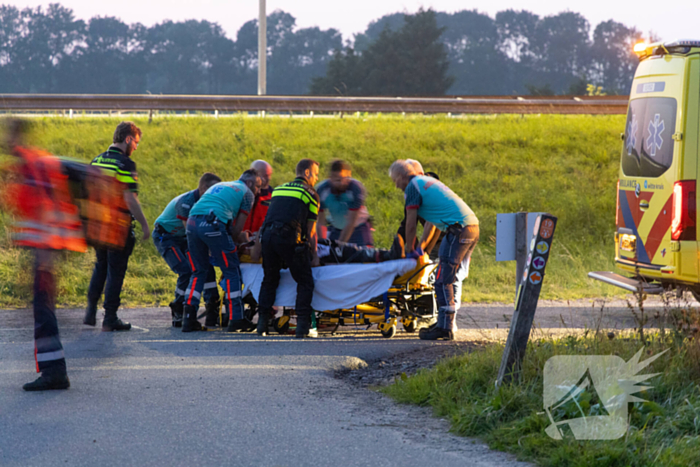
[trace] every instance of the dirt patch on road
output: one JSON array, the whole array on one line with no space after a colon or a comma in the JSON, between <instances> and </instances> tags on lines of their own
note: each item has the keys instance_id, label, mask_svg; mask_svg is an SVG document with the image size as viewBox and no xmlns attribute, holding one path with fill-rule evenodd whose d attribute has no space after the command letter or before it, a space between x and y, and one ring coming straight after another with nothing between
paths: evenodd
<instances>
[{"instance_id":1,"label":"dirt patch on road","mask_svg":"<svg viewBox=\"0 0 700 467\"><path fill-rule=\"evenodd\" d=\"M431 368L442 359L482 349L486 344L478 342L469 342L459 341L455 342L437 343L407 352L398 353L374 360L366 361L367 365L341 368L334 371L334 376L347 382L354 386L363 388L389 385L403 374L410 376L423 368Z\"/></svg>"}]
</instances>

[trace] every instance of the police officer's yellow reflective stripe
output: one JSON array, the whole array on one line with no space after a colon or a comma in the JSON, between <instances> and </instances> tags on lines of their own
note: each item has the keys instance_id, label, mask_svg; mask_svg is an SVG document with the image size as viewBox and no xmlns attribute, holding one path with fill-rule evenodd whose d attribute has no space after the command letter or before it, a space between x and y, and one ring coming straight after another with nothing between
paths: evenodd
<instances>
[{"instance_id":1,"label":"police officer's yellow reflective stripe","mask_svg":"<svg viewBox=\"0 0 700 467\"><path fill-rule=\"evenodd\" d=\"M309 205L309 210L314 214L318 214L318 204L314 198L310 196L304 188L300 188L289 186L284 185L277 188L273 191L272 197L281 196L296 198L302 200L305 204Z\"/></svg>"},{"instance_id":2,"label":"police officer's yellow reflective stripe","mask_svg":"<svg viewBox=\"0 0 700 467\"><path fill-rule=\"evenodd\" d=\"M91 165L115 172L114 176L115 176L117 180L123 183L137 183L130 172L126 171L119 170L116 166L109 164L105 164L95 163Z\"/></svg>"}]
</instances>

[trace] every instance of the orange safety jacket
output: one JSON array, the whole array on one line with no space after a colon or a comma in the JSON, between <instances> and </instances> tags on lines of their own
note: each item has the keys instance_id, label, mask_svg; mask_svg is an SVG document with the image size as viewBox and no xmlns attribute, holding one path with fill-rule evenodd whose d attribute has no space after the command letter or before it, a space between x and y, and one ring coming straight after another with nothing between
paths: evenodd
<instances>
[{"instance_id":1,"label":"orange safety jacket","mask_svg":"<svg viewBox=\"0 0 700 467\"><path fill-rule=\"evenodd\" d=\"M78 207L73 201L68 181L68 176L64 173L59 159L41 150L16 146L12 152L23 161L15 168L21 179L9 187L9 201L14 207L19 218L14 225L13 239L17 245L34 248L85 252L87 247Z\"/></svg>"},{"instance_id":2,"label":"orange safety jacket","mask_svg":"<svg viewBox=\"0 0 700 467\"><path fill-rule=\"evenodd\" d=\"M85 227L85 231L88 244L97 248L105 248L119 250L123 249L129 236L132 220L132 216L124 199L125 183L121 182L115 177L105 173L98 166L86 166L87 173L84 183L84 190L87 198L82 201L82 216Z\"/></svg>"},{"instance_id":3,"label":"orange safety jacket","mask_svg":"<svg viewBox=\"0 0 700 467\"><path fill-rule=\"evenodd\" d=\"M272 194L272 187L270 187L264 191L261 191L258 196L256 196L253 206L244 224L243 230L251 233L255 233L259 231L263 224L269 207Z\"/></svg>"}]
</instances>

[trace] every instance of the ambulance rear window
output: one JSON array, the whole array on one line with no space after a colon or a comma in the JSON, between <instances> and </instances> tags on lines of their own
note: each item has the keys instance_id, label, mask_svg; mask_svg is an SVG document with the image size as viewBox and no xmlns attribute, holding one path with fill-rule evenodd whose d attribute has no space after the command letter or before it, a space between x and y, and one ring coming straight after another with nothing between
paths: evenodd
<instances>
[{"instance_id":1,"label":"ambulance rear window","mask_svg":"<svg viewBox=\"0 0 700 467\"><path fill-rule=\"evenodd\" d=\"M660 97L650 97L631 100L628 112L621 162L623 173L628 176L651 177L659 177L669 168L673 160L673 141L671 137L675 132L677 103L674 98Z\"/></svg>"}]
</instances>

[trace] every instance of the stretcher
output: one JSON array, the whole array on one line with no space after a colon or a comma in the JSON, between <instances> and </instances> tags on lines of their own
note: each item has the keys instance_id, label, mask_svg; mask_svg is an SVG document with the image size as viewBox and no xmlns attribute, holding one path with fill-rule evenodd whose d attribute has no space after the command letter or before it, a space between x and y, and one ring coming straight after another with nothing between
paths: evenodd
<instances>
[{"instance_id":1,"label":"stretcher","mask_svg":"<svg viewBox=\"0 0 700 467\"><path fill-rule=\"evenodd\" d=\"M437 265L425 255L417 259L403 259L370 264L348 264L324 266L313 269L315 285L312 307L315 311L314 318L319 330L328 329L333 333L341 326L361 326L369 328L375 324L383 336L389 338L394 336L400 323L406 332L415 332L422 327L428 327L437 321L437 308L431 276ZM287 270L283 270L274 305L283 308L283 313L272 322L274 329L281 334L288 332L292 327L296 294L296 284ZM263 274L261 264L245 264L241 265L244 287L243 292L244 302L257 301Z\"/></svg>"}]
</instances>

